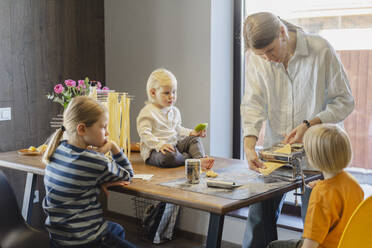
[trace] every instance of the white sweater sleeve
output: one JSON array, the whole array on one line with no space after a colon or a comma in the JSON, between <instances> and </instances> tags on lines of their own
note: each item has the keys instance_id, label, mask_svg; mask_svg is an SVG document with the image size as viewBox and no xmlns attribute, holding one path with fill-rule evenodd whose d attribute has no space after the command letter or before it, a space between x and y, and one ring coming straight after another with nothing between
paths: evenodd
<instances>
[{"instance_id":1,"label":"white sweater sleeve","mask_svg":"<svg viewBox=\"0 0 372 248\"><path fill-rule=\"evenodd\" d=\"M152 131L153 121L149 115L146 115L146 112L141 112L138 117L137 120L137 130L140 137L142 143L146 144L147 148L154 149L159 152L160 149L165 143L161 141L155 136L152 133Z\"/></svg>"},{"instance_id":2,"label":"white sweater sleeve","mask_svg":"<svg viewBox=\"0 0 372 248\"><path fill-rule=\"evenodd\" d=\"M175 107L176 117L175 115L176 121L176 130L179 136L189 136L192 130L193 129L186 128L182 126L182 121L180 112L177 107L176 109Z\"/></svg>"}]
</instances>

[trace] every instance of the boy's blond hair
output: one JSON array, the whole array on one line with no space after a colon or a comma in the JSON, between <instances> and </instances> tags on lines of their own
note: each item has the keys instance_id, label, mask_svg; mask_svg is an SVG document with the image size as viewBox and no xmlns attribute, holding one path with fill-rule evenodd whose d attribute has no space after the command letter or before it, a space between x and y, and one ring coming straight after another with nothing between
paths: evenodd
<instances>
[{"instance_id":1,"label":"boy's blond hair","mask_svg":"<svg viewBox=\"0 0 372 248\"><path fill-rule=\"evenodd\" d=\"M338 126L334 124L321 124L314 126L307 130L304 136L304 147L309 163L314 167L322 171L330 173L336 173L348 166L351 161L352 157L352 153L351 144L349 138L347 134L343 129Z\"/></svg>"},{"instance_id":2,"label":"boy's blond hair","mask_svg":"<svg viewBox=\"0 0 372 248\"><path fill-rule=\"evenodd\" d=\"M173 73L172 73L166 69L162 68L161 68L154 70L150 75L147 82L146 90L148 98L148 99L147 103L151 103L155 101L154 100L151 94L151 90L154 89L158 89L163 86L168 86L170 85L177 89L177 82L176 78Z\"/></svg>"}]
</instances>

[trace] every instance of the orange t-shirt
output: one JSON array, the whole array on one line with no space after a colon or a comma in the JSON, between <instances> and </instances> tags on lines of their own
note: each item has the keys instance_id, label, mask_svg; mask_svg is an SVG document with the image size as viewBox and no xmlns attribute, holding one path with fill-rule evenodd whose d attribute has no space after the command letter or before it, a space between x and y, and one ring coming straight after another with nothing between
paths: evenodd
<instances>
[{"instance_id":1,"label":"orange t-shirt","mask_svg":"<svg viewBox=\"0 0 372 248\"><path fill-rule=\"evenodd\" d=\"M304 228L303 237L318 242L320 248L337 248L340 238L347 223L353 212L362 201L364 197L363 191L355 179L351 175L344 171L342 171L334 177L318 182L312 190L307 211Z\"/></svg>"}]
</instances>

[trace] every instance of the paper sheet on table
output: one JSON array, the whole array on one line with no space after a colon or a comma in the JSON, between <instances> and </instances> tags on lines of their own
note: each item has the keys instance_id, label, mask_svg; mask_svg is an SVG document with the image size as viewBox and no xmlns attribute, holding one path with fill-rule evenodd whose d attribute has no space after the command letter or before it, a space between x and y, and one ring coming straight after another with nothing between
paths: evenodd
<instances>
[{"instance_id":1,"label":"paper sheet on table","mask_svg":"<svg viewBox=\"0 0 372 248\"><path fill-rule=\"evenodd\" d=\"M153 174L135 174L133 178L138 178L144 180L150 180L153 176Z\"/></svg>"}]
</instances>

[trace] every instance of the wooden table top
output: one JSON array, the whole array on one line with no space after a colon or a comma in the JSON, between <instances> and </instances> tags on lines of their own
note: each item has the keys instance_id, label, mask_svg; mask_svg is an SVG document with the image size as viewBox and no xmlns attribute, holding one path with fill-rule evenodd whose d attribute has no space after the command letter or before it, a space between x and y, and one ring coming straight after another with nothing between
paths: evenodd
<instances>
[{"instance_id":1,"label":"wooden table top","mask_svg":"<svg viewBox=\"0 0 372 248\"><path fill-rule=\"evenodd\" d=\"M4 152L0 153L0 167L4 167L21 171L33 173L39 175L44 175L44 172L45 166L41 161L41 156L39 155L21 155L16 152L18 151L11 151L9 152Z\"/></svg>"},{"instance_id":2,"label":"wooden table top","mask_svg":"<svg viewBox=\"0 0 372 248\"><path fill-rule=\"evenodd\" d=\"M160 168L153 166L146 165L143 161L138 153L132 153L131 160L135 174L154 174L151 180L145 181L141 179L133 179L131 184L125 187L112 187L111 190L128 194L177 204L188 207L218 214L225 214L231 211L247 206L251 204L289 191L300 186L300 182L296 182L256 196L241 200L228 199L212 195L198 193L176 188L167 187L158 184L185 177L185 170L183 166L175 168ZM40 175L44 175L45 166L41 162L41 156L30 156L20 155L15 151L0 153L0 166ZM248 169L247 162L242 160L223 158L216 158L215 162L214 169L224 168L232 165L237 166L241 166Z\"/></svg>"}]
</instances>

